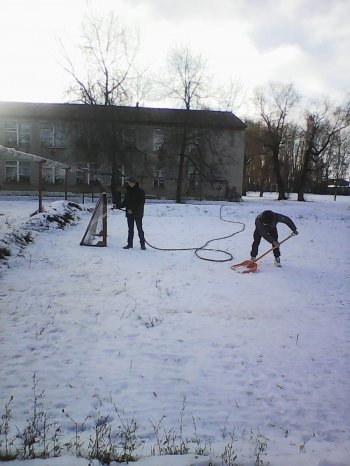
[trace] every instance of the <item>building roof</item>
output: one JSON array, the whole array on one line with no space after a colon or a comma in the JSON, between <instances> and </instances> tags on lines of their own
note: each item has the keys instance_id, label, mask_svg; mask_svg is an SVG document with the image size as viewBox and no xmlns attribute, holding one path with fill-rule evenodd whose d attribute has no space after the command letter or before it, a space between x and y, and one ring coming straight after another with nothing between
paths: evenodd
<instances>
[{"instance_id":1,"label":"building roof","mask_svg":"<svg viewBox=\"0 0 350 466\"><path fill-rule=\"evenodd\" d=\"M78 120L104 119L108 120L112 119L123 124L145 124L155 126L183 126L190 115L189 126L199 128L201 127L230 128L238 130L243 130L247 127L242 121L231 112L226 112L206 110L193 110L138 107L118 106L110 106L79 104L47 103L9 102L0 102L0 118L18 119L63 120Z\"/></svg>"},{"instance_id":2,"label":"building roof","mask_svg":"<svg viewBox=\"0 0 350 466\"><path fill-rule=\"evenodd\" d=\"M70 168L70 165L61 162L55 161L46 157L42 157L37 155L17 150L18 149L10 148L0 145L0 156L3 156L7 158L13 158L16 160L21 160L33 162L40 162L45 163L46 167L51 165L51 167L56 166L67 169Z\"/></svg>"}]
</instances>

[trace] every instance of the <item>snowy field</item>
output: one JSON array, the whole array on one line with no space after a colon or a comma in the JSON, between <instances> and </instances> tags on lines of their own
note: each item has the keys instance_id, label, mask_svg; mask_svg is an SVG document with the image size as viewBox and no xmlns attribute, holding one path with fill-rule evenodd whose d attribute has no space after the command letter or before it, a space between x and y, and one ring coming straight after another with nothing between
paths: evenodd
<instances>
[{"instance_id":1,"label":"snowy field","mask_svg":"<svg viewBox=\"0 0 350 466\"><path fill-rule=\"evenodd\" d=\"M307 202L275 201L275 195L269 194L261 198L251 192L241 203L205 203L178 205L171 203L146 203L144 227L147 242L161 248L188 248L200 246L211 239L230 235L244 228L242 232L208 246L232 253L232 262L211 262L198 259L193 251L141 251L137 239L133 250L125 250L127 227L124 212L108 210L108 248L78 246L92 214L79 212L80 219L65 228L33 233L34 241L0 265L0 411L3 415L7 404L11 410L8 438L24 430L33 415L33 398L59 431L60 444L74 440L78 428L82 455L86 453L98 426L137 426L138 466L268 465L273 466L350 466L350 260L350 197L308 196ZM256 273L240 274L230 269L230 265L249 258L255 216L266 208L291 216L300 234L281 246L282 269L274 267L272 254L262 259ZM14 228L18 230L37 208L36 199L0 198L0 239ZM26 464L33 466L88 465L88 459L75 458L73 448L58 458L29 460ZM158 453L171 453L182 446L186 455L159 456ZM280 240L291 231L279 223ZM223 253L208 252L205 257L223 259ZM1 450L5 449L5 436L0 434ZM260 254L270 246L262 240ZM16 460L9 464L16 466L24 463Z\"/></svg>"}]
</instances>

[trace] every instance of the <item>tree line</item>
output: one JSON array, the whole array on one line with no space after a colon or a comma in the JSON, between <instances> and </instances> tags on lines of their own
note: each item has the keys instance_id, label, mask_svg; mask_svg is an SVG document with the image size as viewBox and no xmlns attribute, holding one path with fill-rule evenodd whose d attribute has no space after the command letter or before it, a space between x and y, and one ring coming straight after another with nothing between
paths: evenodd
<instances>
[{"instance_id":1,"label":"tree line","mask_svg":"<svg viewBox=\"0 0 350 466\"><path fill-rule=\"evenodd\" d=\"M350 160L350 98L340 106L328 101L307 101L296 92L293 84L272 82L255 89L253 105L257 117L244 119L247 126L244 174L244 190L258 190L262 194L267 190L277 191L279 200L286 199L289 192L297 192L299 201L304 201L305 191L322 192L331 179L336 180L348 177ZM70 102L107 106L122 105L138 105L151 96L161 99L172 99L175 105L188 111L194 109L205 109L235 111L240 92L240 84L232 80L222 87L215 87L208 70L207 62L202 55L194 53L185 45L178 45L169 50L166 69L162 76L152 76L146 68L140 65L140 37L112 13L108 16L87 16L83 22L81 41L79 45L80 60L70 58L61 40L65 69L72 79L66 95ZM104 125L99 130L101 134L95 134L93 138L104 141L103 149L112 166L112 188L118 177L118 167L125 156L122 142L118 136L121 132L113 121L110 127ZM176 201L181 203L185 161L188 156L186 149L191 142L189 127L185 122L182 134L182 140L179 150Z\"/></svg>"},{"instance_id":2,"label":"tree line","mask_svg":"<svg viewBox=\"0 0 350 466\"><path fill-rule=\"evenodd\" d=\"M266 190L277 190L279 200L287 199L288 193L296 192L298 201L304 201L305 192L324 193L331 181L336 184L339 180L348 178L350 162L350 100L342 105L336 105L326 100L315 102L309 102L303 106L298 105L301 100L301 96L297 94L292 84L270 83L267 86L255 90L255 102L259 117L255 120L247 120L247 139L245 159L245 189L252 189L260 191L261 195Z\"/></svg>"}]
</instances>

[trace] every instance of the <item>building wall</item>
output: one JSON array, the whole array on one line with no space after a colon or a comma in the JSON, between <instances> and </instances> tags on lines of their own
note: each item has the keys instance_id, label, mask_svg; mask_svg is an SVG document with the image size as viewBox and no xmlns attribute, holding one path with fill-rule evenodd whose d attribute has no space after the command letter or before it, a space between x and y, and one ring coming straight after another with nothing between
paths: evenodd
<instances>
[{"instance_id":1,"label":"building wall","mask_svg":"<svg viewBox=\"0 0 350 466\"><path fill-rule=\"evenodd\" d=\"M165 124L134 121L112 123L95 119L85 120L71 117L67 108L67 114L60 114L61 118L50 118L37 112L34 118L29 115L2 114L0 104L0 144L71 165L68 175L68 190L75 192L96 192L110 189L112 166L111 159L115 160L118 171L118 182L121 192L128 176L132 174L137 176L149 197L167 198L174 199L176 191L179 155L181 151L184 129L178 124L172 126L170 117ZM236 129L229 126L213 127L209 125L198 128L194 126L187 130L186 155L182 188L183 195L188 197L212 199L229 199L236 200L241 197L244 156L245 133L243 128ZM18 162L22 167L17 167L17 180L7 180L5 175L9 173L8 159L0 156L0 190L37 190L38 172L35 162L30 164L30 168L23 162ZM44 189L51 192L64 190L63 169L44 169ZM101 140L111 137L115 132L118 136L111 153L102 147ZM200 169L202 175L197 174L196 167ZM30 181L26 178L29 172Z\"/></svg>"}]
</instances>

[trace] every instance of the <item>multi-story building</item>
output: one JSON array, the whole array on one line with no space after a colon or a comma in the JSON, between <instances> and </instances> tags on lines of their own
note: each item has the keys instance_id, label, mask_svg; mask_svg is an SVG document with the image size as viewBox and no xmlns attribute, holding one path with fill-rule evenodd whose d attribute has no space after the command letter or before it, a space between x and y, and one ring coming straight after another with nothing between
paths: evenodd
<instances>
[{"instance_id":1,"label":"multi-story building","mask_svg":"<svg viewBox=\"0 0 350 466\"><path fill-rule=\"evenodd\" d=\"M184 197L214 199L229 199L236 200L241 198L245 139L245 124L231 112L104 106L95 105L0 102L0 145L33 154L69 165L68 178L69 192L93 192L104 190L121 191L130 175L138 177L148 196L174 199L178 190L179 177L182 181L181 192ZM33 162L0 155L0 189L8 191L35 190L37 173ZM43 167L44 190L52 192L62 191L67 170L57 165Z\"/></svg>"}]
</instances>

